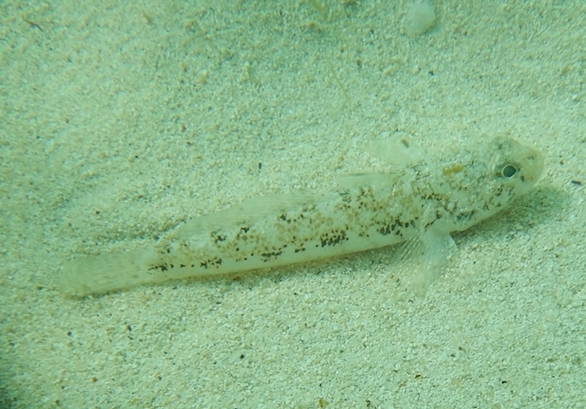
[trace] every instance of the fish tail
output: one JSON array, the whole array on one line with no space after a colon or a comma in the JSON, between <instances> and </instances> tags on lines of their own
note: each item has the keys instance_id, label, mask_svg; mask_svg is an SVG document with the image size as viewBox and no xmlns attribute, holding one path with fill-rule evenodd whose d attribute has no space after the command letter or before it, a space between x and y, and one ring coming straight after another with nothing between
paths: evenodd
<instances>
[{"instance_id":1,"label":"fish tail","mask_svg":"<svg viewBox=\"0 0 586 409\"><path fill-rule=\"evenodd\" d=\"M157 274L158 270L148 268L156 263L160 256L153 246L127 252L97 255L81 256L67 262L64 266L59 285L61 291L69 296L81 297L91 294L98 294L130 288L142 284L159 282L165 279Z\"/></svg>"}]
</instances>

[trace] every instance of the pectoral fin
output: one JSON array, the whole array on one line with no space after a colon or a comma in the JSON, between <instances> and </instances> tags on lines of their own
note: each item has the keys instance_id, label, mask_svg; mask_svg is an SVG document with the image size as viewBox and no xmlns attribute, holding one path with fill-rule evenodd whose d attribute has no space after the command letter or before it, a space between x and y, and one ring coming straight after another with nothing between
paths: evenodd
<instances>
[{"instance_id":1,"label":"pectoral fin","mask_svg":"<svg viewBox=\"0 0 586 409\"><path fill-rule=\"evenodd\" d=\"M407 241L402 246L399 251L399 259L405 265L409 266L409 272L410 276L405 279L408 285L410 291L418 295L424 294L427 289L441 274L445 269L449 261L457 252L457 246L448 231L429 229L417 237Z\"/></svg>"}]
</instances>

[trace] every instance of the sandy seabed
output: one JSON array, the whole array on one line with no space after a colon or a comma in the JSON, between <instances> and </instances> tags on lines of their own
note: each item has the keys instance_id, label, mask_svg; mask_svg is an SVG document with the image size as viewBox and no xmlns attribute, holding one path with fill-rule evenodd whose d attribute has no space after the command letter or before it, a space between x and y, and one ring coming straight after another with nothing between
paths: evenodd
<instances>
[{"instance_id":1,"label":"sandy seabed","mask_svg":"<svg viewBox=\"0 0 586 409\"><path fill-rule=\"evenodd\" d=\"M221 1L165 2L145 0L137 2L110 1L4 2L0 3L0 234L3 242L0 269L0 407L5 408L526 408L586 407L586 204L586 50L586 3L580 0L511 2L435 1L436 25L423 35L406 35L404 25L408 1ZM77 255L129 250L153 241L187 219L222 209L252 197L279 192L331 190L337 176L381 168L361 147L377 137L405 135L432 151L505 133L541 150L546 158L545 174L534 190L501 214L454 237L460 252L423 296L406 294L409 266L394 266L393 251L381 250L321 263L232 277L172 283L82 299L65 298L56 286L64 262Z\"/></svg>"}]
</instances>

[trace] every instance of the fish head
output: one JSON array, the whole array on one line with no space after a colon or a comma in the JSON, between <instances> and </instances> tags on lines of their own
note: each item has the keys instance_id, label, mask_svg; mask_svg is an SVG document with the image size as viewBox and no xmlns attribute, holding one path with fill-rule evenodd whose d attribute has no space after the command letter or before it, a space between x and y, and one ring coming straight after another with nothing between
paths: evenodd
<instances>
[{"instance_id":1,"label":"fish head","mask_svg":"<svg viewBox=\"0 0 586 409\"><path fill-rule=\"evenodd\" d=\"M457 230L464 230L498 212L512 203L515 199L531 190L541 177L544 165L543 155L537 150L529 146L523 144L508 136L500 136L480 142L467 149L460 149L445 161L439 185L443 186L443 193L449 198L446 207L447 225L450 231Z\"/></svg>"}]
</instances>

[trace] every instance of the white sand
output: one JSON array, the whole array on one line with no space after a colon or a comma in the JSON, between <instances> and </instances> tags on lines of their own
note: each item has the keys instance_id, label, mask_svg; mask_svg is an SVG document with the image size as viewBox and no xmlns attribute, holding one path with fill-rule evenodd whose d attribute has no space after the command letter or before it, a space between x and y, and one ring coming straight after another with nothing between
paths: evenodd
<instances>
[{"instance_id":1,"label":"white sand","mask_svg":"<svg viewBox=\"0 0 586 409\"><path fill-rule=\"evenodd\" d=\"M408 1L319 1L325 8L317 11L309 2L226 1L168 2L148 0L137 2L8 2L0 3L0 168L2 257L0 271L0 408L441 408L584 407L586 378L586 189L570 180L586 181L586 91L585 72L586 4L582 0L505 2L436 1L437 26L419 38L410 40L402 30ZM410 272L392 266L392 251L373 252L327 263L249 275L235 281L229 278L168 284L83 300L65 299L54 286L63 262L79 253L97 253L138 247L184 220L258 195L302 189L329 190L336 175L375 169L379 166L360 149L363 143L384 133L402 132L432 150L504 131L544 151L547 171L535 191L501 215L455 238L461 252L423 297L409 297L400 281Z\"/></svg>"}]
</instances>

